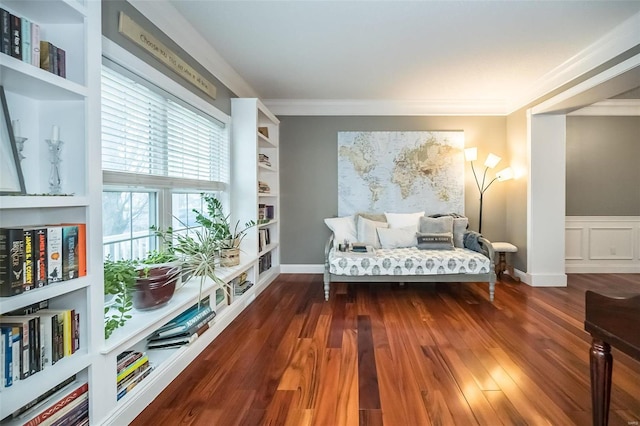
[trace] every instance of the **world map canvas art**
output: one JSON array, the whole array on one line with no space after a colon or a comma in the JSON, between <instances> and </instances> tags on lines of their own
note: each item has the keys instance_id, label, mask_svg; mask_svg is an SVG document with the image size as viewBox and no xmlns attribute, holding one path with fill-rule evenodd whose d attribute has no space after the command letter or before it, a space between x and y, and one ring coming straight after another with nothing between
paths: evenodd
<instances>
[{"instance_id":1,"label":"world map canvas art","mask_svg":"<svg viewBox=\"0 0 640 426\"><path fill-rule=\"evenodd\" d=\"M359 132L338 132L338 216L344 216L361 212L412 212L425 211L427 215L439 213L464 213L464 132L460 131L397 131Z\"/></svg>"}]
</instances>

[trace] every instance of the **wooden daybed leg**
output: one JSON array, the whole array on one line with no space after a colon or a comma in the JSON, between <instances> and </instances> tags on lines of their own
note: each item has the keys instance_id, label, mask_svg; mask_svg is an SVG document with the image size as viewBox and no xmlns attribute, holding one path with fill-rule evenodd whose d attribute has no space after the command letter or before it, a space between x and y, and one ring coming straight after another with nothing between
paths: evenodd
<instances>
[{"instance_id":1,"label":"wooden daybed leg","mask_svg":"<svg viewBox=\"0 0 640 426\"><path fill-rule=\"evenodd\" d=\"M324 287L325 301L327 301L329 300L330 284L329 280L325 280L324 283Z\"/></svg>"},{"instance_id":2,"label":"wooden daybed leg","mask_svg":"<svg viewBox=\"0 0 640 426\"><path fill-rule=\"evenodd\" d=\"M495 287L495 283L494 281L490 281L489 284L489 293L490 301L493 302L494 300Z\"/></svg>"}]
</instances>

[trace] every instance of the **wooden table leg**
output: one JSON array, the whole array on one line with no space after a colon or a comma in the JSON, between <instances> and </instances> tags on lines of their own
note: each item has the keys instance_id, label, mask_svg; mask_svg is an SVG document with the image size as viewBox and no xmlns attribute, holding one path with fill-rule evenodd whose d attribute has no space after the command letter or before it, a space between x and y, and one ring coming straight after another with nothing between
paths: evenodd
<instances>
[{"instance_id":1,"label":"wooden table leg","mask_svg":"<svg viewBox=\"0 0 640 426\"><path fill-rule=\"evenodd\" d=\"M608 423L608 418L610 403L611 382L612 368L613 362L610 345L604 341L594 338L592 342L590 353L590 367L592 402L592 417L594 426L606 426Z\"/></svg>"}]
</instances>

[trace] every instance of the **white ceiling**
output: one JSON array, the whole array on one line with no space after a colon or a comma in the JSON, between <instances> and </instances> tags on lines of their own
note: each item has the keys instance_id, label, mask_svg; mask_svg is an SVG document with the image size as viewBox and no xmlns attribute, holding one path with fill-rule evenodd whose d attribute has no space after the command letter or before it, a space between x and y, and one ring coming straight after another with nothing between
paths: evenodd
<instances>
[{"instance_id":1,"label":"white ceiling","mask_svg":"<svg viewBox=\"0 0 640 426\"><path fill-rule=\"evenodd\" d=\"M512 110L522 106L531 94L561 65L582 55L598 41L640 11L640 1L293 1L195 1L175 0L170 2L208 42L263 99L286 102L342 100L447 103L476 105L484 104Z\"/></svg>"}]
</instances>

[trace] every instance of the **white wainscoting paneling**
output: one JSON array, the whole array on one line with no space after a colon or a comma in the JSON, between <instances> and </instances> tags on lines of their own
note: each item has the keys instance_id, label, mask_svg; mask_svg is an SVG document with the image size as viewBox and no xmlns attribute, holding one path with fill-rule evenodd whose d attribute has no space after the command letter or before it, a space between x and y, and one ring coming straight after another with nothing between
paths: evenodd
<instances>
[{"instance_id":1,"label":"white wainscoting paneling","mask_svg":"<svg viewBox=\"0 0 640 426\"><path fill-rule=\"evenodd\" d=\"M565 228L565 264L567 273L640 273L640 216L567 216Z\"/></svg>"}]
</instances>

